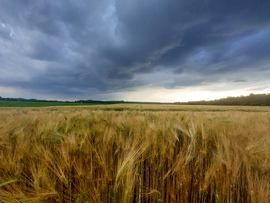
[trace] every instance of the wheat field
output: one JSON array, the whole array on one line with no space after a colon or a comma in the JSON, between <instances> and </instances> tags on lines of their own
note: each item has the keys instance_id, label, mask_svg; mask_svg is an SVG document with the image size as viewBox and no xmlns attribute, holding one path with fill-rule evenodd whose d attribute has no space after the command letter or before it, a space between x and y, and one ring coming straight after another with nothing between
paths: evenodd
<instances>
[{"instance_id":1,"label":"wheat field","mask_svg":"<svg viewBox=\"0 0 270 203\"><path fill-rule=\"evenodd\" d=\"M121 202L125 203L134 202L138 203L149 202L252 202L265 203L270 202L270 109L265 107L219 107L147 106L134 104L127 106L74 107L14 108L0 108L0 202Z\"/></svg>"}]
</instances>

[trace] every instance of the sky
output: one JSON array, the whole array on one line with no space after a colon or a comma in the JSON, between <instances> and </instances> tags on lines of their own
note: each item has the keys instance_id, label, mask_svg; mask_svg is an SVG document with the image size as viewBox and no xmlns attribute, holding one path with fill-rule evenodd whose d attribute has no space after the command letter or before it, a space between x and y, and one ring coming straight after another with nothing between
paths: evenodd
<instances>
[{"instance_id":1,"label":"sky","mask_svg":"<svg viewBox=\"0 0 270 203\"><path fill-rule=\"evenodd\" d=\"M264 93L270 93L270 0L75 0L0 0L0 97L70 100L70 101L83 99L170 102L219 99L229 96L235 96Z\"/></svg>"}]
</instances>

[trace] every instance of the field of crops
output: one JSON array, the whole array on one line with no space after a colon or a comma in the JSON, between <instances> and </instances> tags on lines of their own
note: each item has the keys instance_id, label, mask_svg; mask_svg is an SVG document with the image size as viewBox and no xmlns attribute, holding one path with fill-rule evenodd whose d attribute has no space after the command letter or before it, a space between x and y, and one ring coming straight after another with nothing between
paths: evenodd
<instances>
[{"instance_id":1,"label":"field of crops","mask_svg":"<svg viewBox=\"0 0 270 203\"><path fill-rule=\"evenodd\" d=\"M78 106L82 105L80 103L70 102L65 102L47 101L40 102L34 101L12 101L0 100L0 108L3 107L40 107L57 106ZM94 105L92 104L83 104L86 105Z\"/></svg>"},{"instance_id":2,"label":"field of crops","mask_svg":"<svg viewBox=\"0 0 270 203\"><path fill-rule=\"evenodd\" d=\"M270 202L270 107L229 107L162 105L119 104L115 105L64 107L21 108L0 108L0 202L121 202L125 203L134 202L138 203L147 202L252 202L266 203Z\"/></svg>"}]
</instances>

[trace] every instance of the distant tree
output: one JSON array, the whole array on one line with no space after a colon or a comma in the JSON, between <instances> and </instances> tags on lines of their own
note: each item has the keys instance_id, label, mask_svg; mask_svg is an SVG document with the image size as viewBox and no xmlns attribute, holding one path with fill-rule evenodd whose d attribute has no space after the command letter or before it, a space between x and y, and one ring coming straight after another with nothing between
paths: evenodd
<instances>
[{"instance_id":1,"label":"distant tree","mask_svg":"<svg viewBox=\"0 0 270 203\"><path fill-rule=\"evenodd\" d=\"M217 100L207 101L196 101L181 103L177 103L180 104L199 105L235 105L254 106L270 106L270 94L254 94L252 93L248 96L230 97L225 98Z\"/></svg>"}]
</instances>

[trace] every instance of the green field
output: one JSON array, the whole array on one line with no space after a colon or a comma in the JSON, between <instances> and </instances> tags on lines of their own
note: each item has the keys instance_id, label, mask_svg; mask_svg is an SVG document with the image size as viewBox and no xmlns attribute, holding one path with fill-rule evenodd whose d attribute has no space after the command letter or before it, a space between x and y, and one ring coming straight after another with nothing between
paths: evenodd
<instances>
[{"instance_id":1,"label":"green field","mask_svg":"<svg viewBox=\"0 0 270 203\"><path fill-rule=\"evenodd\" d=\"M186 106L163 104L114 104L110 105L31 107L0 107L0 202L125 202L226 202L252 202L268 203L270 199L270 107L262 107Z\"/></svg>"},{"instance_id":2,"label":"green field","mask_svg":"<svg viewBox=\"0 0 270 203\"><path fill-rule=\"evenodd\" d=\"M81 105L80 103L66 102L50 102L48 101L44 102L26 101L10 101L0 100L0 107L38 107L55 106L77 106ZM88 103L90 104L83 104L86 105L96 105L94 104Z\"/></svg>"}]
</instances>

